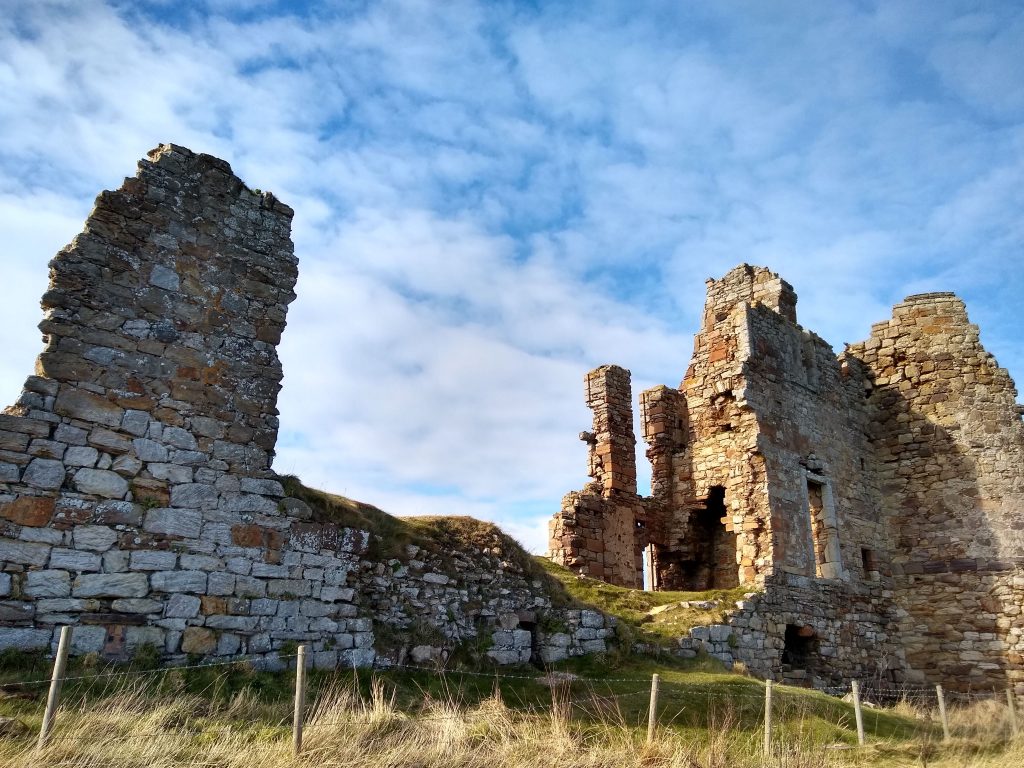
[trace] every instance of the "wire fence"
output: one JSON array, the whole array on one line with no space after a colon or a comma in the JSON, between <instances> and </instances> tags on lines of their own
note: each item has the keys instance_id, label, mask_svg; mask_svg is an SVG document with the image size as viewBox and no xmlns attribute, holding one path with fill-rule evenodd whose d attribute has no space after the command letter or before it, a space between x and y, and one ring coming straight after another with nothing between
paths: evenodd
<instances>
[{"instance_id":1,"label":"wire fence","mask_svg":"<svg viewBox=\"0 0 1024 768\"><path fill-rule=\"evenodd\" d=\"M682 724L713 729L723 707L738 713L763 734L765 754L770 752L789 721L811 717L830 721L837 733L851 734L855 727L858 746L864 746L869 735L874 739L919 737L949 742L957 728L956 713L978 705L990 706L988 717L1004 718L1012 736L1019 734L1013 691L975 690L944 691L941 686L873 680L857 681L815 691L763 683L745 677L729 683L679 679L663 680L658 676L587 677L564 672L539 670L535 675L519 671L456 669L435 665L382 663L368 669L336 670L334 683L347 676L358 698L369 681L402 680L417 686L423 680L444 683L446 692L459 691L464 682L491 683L496 691L515 686L534 686L534 700L523 700L517 711L524 715L543 715L596 720L607 718L637 727L646 716L650 741L659 728ZM248 672L266 666L266 657L240 657L229 660L167 666L155 669L108 669L87 673L66 674L71 627L63 630L51 677L7 682L0 689L8 694L49 688L37 748L43 751L56 727L61 688L68 683L77 684L79 695L102 698L138 680L148 685L172 675L214 670L223 678L243 669ZM292 732L295 754L303 752L303 732L365 722L370 710L351 705L331 712L323 690L309 702L306 687L307 649L301 645L296 652L277 655L275 666L285 665L295 678ZM438 701L424 691L422 705L397 710L392 696L391 714L420 721L464 719L472 716L466 700ZM306 724L307 710L315 714L313 722ZM542 702L537 694L546 691L548 698ZM272 724L283 728L284 719ZM995 716L991 707L1001 707Z\"/></svg>"}]
</instances>

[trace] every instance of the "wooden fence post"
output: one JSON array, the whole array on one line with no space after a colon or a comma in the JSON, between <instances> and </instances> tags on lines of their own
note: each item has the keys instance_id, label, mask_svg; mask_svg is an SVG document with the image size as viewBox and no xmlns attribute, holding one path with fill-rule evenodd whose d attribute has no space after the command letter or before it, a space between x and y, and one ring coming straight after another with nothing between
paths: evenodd
<instances>
[{"instance_id":1,"label":"wooden fence post","mask_svg":"<svg viewBox=\"0 0 1024 768\"><path fill-rule=\"evenodd\" d=\"M652 675L649 711L648 725L647 744L653 743L657 721L657 711L660 675L656 673Z\"/></svg>"},{"instance_id":2,"label":"wooden fence post","mask_svg":"<svg viewBox=\"0 0 1024 768\"><path fill-rule=\"evenodd\" d=\"M763 751L765 759L769 758L771 753L772 729L772 689L773 685L772 680L767 680L765 690L764 738Z\"/></svg>"},{"instance_id":3,"label":"wooden fence post","mask_svg":"<svg viewBox=\"0 0 1024 768\"><path fill-rule=\"evenodd\" d=\"M1019 725L1016 712L1016 705L1014 691L1012 687L1008 687L1006 693L1008 706L1011 725L1012 733L1015 738L1019 735Z\"/></svg>"},{"instance_id":4,"label":"wooden fence post","mask_svg":"<svg viewBox=\"0 0 1024 768\"><path fill-rule=\"evenodd\" d=\"M858 745L863 747L865 743L864 729L862 711L861 705L859 681L853 680L851 683L857 731Z\"/></svg>"},{"instance_id":5,"label":"wooden fence post","mask_svg":"<svg viewBox=\"0 0 1024 768\"><path fill-rule=\"evenodd\" d=\"M950 742L950 733L944 697L943 689L941 685L936 685L936 692L941 722L943 730L943 742Z\"/></svg>"},{"instance_id":6,"label":"wooden fence post","mask_svg":"<svg viewBox=\"0 0 1024 768\"><path fill-rule=\"evenodd\" d=\"M48 695L43 720L36 749L41 750L46 746L52 727L61 689L65 674L68 655L72 633L72 626L62 626Z\"/></svg>"},{"instance_id":7,"label":"wooden fence post","mask_svg":"<svg viewBox=\"0 0 1024 768\"><path fill-rule=\"evenodd\" d=\"M306 645L298 645L296 676L293 727L293 749L296 756L300 754L302 749L303 727L306 681L306 666L305 662L306 652Z\"/></svg>"}]
</instances>

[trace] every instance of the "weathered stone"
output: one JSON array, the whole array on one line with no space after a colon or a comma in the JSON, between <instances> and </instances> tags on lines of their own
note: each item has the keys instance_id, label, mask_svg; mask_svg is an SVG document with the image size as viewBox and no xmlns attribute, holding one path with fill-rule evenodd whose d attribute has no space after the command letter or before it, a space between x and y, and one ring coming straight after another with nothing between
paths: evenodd
<instances>
[{"instance_id":1,"label":"weathered stone","mask_svg":"<svg viewBox=\"0 0 1024 768\"><path fill-rule=\"evenodd\" d=\"M154 591L170 593L205 593L207 582L207 573L199 571L162 571L153 573L151 577L151 583Z\"/></svg>"},{"instance_id":2,"label":"weathered stone","mask_svg":"<svg viewBox=\"0 0 1024 768\"><path fill-rule=\"evenodd\" d=\"M5 504L0 504L0 516L18 525L37 527L42 527L49 524L54 510L54 499L46 497L23 496Z\"/></svg>"},{"instance_id":3,"label":"weathered stone","mask_svg":"<svg viewBox=\"0 0 1024 768\"><path fill-rule=\"evenodd\" d=\"M70 576L66 571L58 570L38 570L27 573L23 592L27 597L38 598L60 598L69 596L71 585Z\"/></svg>"},{"instance_id":4,"label":"weathered stone","mask_svg":"<svg viewBox=\"0 0 1024 768\"><path fill-rule=\"evenodd\" d=\"M67 467L83 467L90 468L95 466L99 458L99 453L96 448L89 446L74 446L67 449L64 455L63 461Z\"/></svg>"},{"instance_id":5,"label":"weathered stone","mask_svg":"<svg viewBox=\"0 0 1024 768\"><path fill-rule=\"evenodd\" d=\"M90 653L98 653L102 651L106 642L107 630L101 626L89 626L77 626L72 630L71 645L72 652L78 655Z\"/></svg>"},{"instance_id":6,"label":"weathered stone","mask_svg":"<svg viewBox=\"0 0 1024 768\"><path fill-rule=\"evenodd\" d=\"M142 573L117 573L115 574L88 574L79 576L74 580L72 594L76 597L84 598L91 597L145 597L149 591L149 583L146 575Z\"/></svg>"},{"instance_id":7,"label":"weathered stone","mask_svg":"<svg viewBox=\"0 0 1024 768\"><path fill-rule=\"evenodd\" d=\"M173 569L177 563L177 556L174 552L164 551L137 550L130 553L130 567L132 570L145 571L164 571Z\"/></svg>"},{"instance_id":8,"label":"weathered stone","mask_svg":"<svg viewBox=\"0 0 1024 768\"><path fill-rule=\"evenodd\" d=\"M181 651L187 654L204 655L212 653L215 650L217 641L215 633L209 629L201 627L187 627L182 634Z\"/></svg>"},{"instance_id":9,"label":"weathered stone","mask_svg":"<svg viewBox=\"0 0 1024 768\"><path fill-rule=\"evenodd\" d=\"M90 433L88 440L89 444L97 448L101 451L113 454L122 454L127 453L132 450L133 446L132 442L124 436L116 432L110 430L97 428Z\"/></svg>"},{"instance_id":10,"label":"weathered stone","mask_svg":"<svg viewBox=\"0 0 1024 768\"><path fill-rule=\"evenodd\" d=\"M193 451L197 450L197 443L195 437L188 431L184 429L176 427L166 427L163 432L163 441L170 446L183 450Z\"/></svg>"},{"instance_id":11,"label":"weathered stone","mask_svg":"<svg viewBox=\"0 0 1024 768\"><path fill-rule=\"evenodd\" d=\"M202 527L202 514L196 510L178 509L152 509L145 514L143 529L148 532L186 538L198 538Z\"/></svg>"},{"instance_id":12,"label":"weathered stone","mask_svg":"<svg viewBox=\"0 0 1024 768\"><path fill-rule=\"evenodd\" d=\"M111 609L117 612L143 614L156 613L163 610L163 602L152 599L126 598L112 600Z\"/></svg>"},{"instance_id":13,"label":"weathered stone","mask_svg":"<svg viewBox=\"0 0 1024 768\"><path fill-rule=\"evenodd\" d=\"M171 491L171 506L180 508L201 509L211 509L216 507L219 494L213 486L195 483L174 486Z\"/></svg>"},{"instance_id":14,"label":"weathered stone","mask_svg":"<svg viewBox=\"0 0 1024 768\"><path fill-rule=\"evenodd\" d=\"M128 483L125 479L116 473L108 470L86 468L77 470L74 481L76 488L83 493L113 499L123 498L127 493L129 488Z\"/></svg>"},{"instance_id":15,"label":"weathered stone","mask_svg":"<svg viewBox=\"0 0 1024 768\"><path fill-rule=\"evenodd\" d=\"M89 423L99 424L114 428L120 426L124 410L107 399L93 393L77 389L65 388L57 397L54 410L57 414Z\"/></svg>"},{"instance_id":16,"label":"weathered stone","mask_svg":"<svg viewBox=\"0 0 1024 768\"><path fill-rule=\"evenodd\" d=\"M200 607L200 598L193 595L173 594L167 601L164 611L165 617L192 618L198 615Z\"/></svg>"},{"instance_id":17,"label":"weathered stone","mask_svg":"<svg viewBox=\"0 0 1024 768\"><path fill-rule=\"evenodd\" d=\"M51 547L45 544L33 543L0 538L0 561L39 567L45 565L50 555Z\"/></svg>"},{"instance_id":18,"label":"weathered stone","mask_svg":"<svg viewBox=\"0 0 1024 768\"><path fill-rule=\"evenodd\" d=\"M192 483L193 477L193 468L167 463L154 463L149 464L147 468L151 475L158 480L165 480L174 484L185 484Z\"/></svg>"},{"instance_id":19,"label":"weathered stone","mask_svg":"<svg viewBox=\"0 0 1024 768\"><path fill-rule=\"evenodd\" d=\"M54 548L49 559L50 567L80 572L91 572L101 570L101 556L91 552L84 552L72 549L60 548Z\"/></svg>"},{"instance_id":20,"label":"weathered stone","mask_svg":"<svg viewBox=\"0 0 1024 768\"><path fill-rule=\"evenodd\" d=\"M105 552L117 541L118 535L116 531L106 526L80 525L75 528L73 534L75 548L99 552Z\"/></svg>"},{"instance_id":21,"label":"weathered stone","mask_svg":"<svg viewBox=\"0 0 1024 768\"><path fill-rule=\"evenodd\" d=\"M2 627L0 631L0 651L11 649L26 650L33 650L48 649L52 634L52 629L41 629Z\"/></svg>"},{"instance_id":22,"label":"weathered stone","mask_svg":"<svg viewBox=\"0 0 1024 768\"><path fill-rule=\"evenodd\" d=\"M166 462L169 454L166 446L153 440L146 438L137 438L132 441L133 450L136 456L143 462Z\"/></svg>"},{"instance_id":23,"label":"weathered stone","mask_svg":"<svg viewBox=\"0 0 1024 768\"><path fill-rule=\"evenodd\" d=\"M35 458L29 463L24 473L22 480L26 485L45 490L58 490L64 482L66 471L64 466L61 462L56 460Z\"/></svg>"}]
</instances>

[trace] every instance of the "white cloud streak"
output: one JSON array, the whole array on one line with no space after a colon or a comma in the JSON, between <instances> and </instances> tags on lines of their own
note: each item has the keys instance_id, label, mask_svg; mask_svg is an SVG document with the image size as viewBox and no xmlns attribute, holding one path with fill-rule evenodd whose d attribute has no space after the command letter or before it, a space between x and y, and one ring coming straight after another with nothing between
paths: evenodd
<instances>
[{"instance_id":1,"label":"white cloud streak","mask_svg":"<svg viewBox=\"0 0 1024 768\"><path fill-rule=\"evenodd\" d=\"M29 3L0 19L0 225L5 243L1 312L6 353L0 365L0 392L12 401L38 350L38 305L49 257L76 234L93 196L131 173L135 160L162 140L225 157L250 184L273 191L296 208L294 232L302 273L281 351L286 368L277 469L396 512L473 514L499 521L536 549L543 548L544 519L583 478L584 450L574 436L590 422L579 391L585 370L612 361L633 369L634 389L682 378L703 298L703 282L742 261L767 264L796 285L802 322L837 345L859 339L905 295L920 290L956 290L964 297L990 351L1021 381L1024 361L1019 345L1024 164L1023 18L1010 3L978 12L950 3L762 5L599 4L585 14L569 3L526 6L406 0L279 11L279 4L212 0L182 13L165 3Z\"/></svg>"}]
</instances>

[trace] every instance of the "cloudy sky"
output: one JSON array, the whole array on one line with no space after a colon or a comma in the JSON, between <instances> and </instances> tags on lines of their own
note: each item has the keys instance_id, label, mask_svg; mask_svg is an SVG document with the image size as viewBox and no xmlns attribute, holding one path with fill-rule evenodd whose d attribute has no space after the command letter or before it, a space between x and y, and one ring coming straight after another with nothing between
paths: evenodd
<instances>
[{"instance_id":1,"label":"cloudy sky","mask_svg":"<svg viewBox=\"0 0 1024 768\"><path fill-rule=\"evenodd\" d=\"M118 187L150 147L170 141L225 158L251 186L271 190L296 209L293 233L302 273L280 353L286 369L276 470L401 514L468 514L497 521L534 550L544 549L544 526L563 494L585 481L583 374L595 365L613 361L633 370L634 392L656 383L678 384L686 367L703 300L704 280L745 261L780 271L800 294L799 320L836 346L862 339L906 294L952 289L965 299L987 348L1024 383L1020 313L1024 279L1024 17L1020 3L907 2L543 2L384 0L379 2L0 0L0 344L0 400L13 403L40 347L37 325L49 258L79 231L99 190Z\"/></svg>"}]
</instances>

